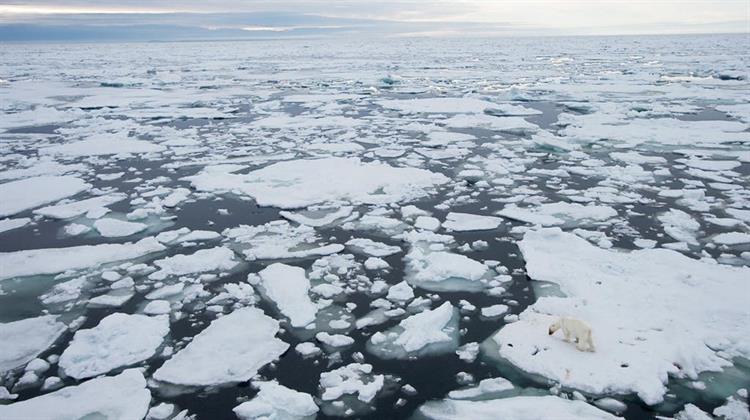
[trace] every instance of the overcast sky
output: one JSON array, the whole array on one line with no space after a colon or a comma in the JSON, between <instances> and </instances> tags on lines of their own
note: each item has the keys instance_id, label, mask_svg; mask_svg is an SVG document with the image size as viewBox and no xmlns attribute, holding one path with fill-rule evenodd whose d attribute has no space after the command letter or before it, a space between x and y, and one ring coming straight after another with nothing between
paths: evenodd
<instances>
[{"instance_id":1,"label":"overcast sky","mask_svg":"<svg viewBox=\"0 0 750 420\"><path fill-rule=\"evenodd\" d=\"M750 0L502 0L407 1L301 0L276 0L266 1L244 0L168 0L164 1L144 0L105 0L9 1L0 0L0 22L5 24L74 23L78 25L89 19L93 22L107 14L107 24L131 25L139 23L158 24L162 22L179 23L175 21L175 13L188 12L198 14L189 18L191 24L199 25L202 20L208 29L215 29L218 21L207 17L215 14L266 13L308 15L319 23L320 17L329 18L335 23L343 19L376 20L371 26L398 24L402 31L411 25L416 33L444 33L468 31L471 27L460 25L470 22L482 23L477 28L491 32L493 28L502 28L503 33L541 33L550 32L585 34L713 32L750 32ZM274 20L270 26L249 21L245 28L271 31L300 26L299 19L286 23L283 18ZM231 26L243 26L242 22L232 21Z\"/></svg>"}]
</instances>

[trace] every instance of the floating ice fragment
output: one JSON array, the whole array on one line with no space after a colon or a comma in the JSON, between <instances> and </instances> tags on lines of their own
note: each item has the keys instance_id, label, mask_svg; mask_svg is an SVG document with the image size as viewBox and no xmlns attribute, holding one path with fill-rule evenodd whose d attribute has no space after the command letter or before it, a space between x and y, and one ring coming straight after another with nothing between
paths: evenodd
<instances>
[{"instance_id":1,"label":"floating ice fragment","mask_svg":"<svg viewBox=\"0 0 750 420\"><path fill-rule=\"evenodd\" d=\"M166 316L154 317L134 314L114 313L101 320L98 325L90 329L77 330L72 340L59 359L59 365L66 375L78 379L88 378L100 375L121 367L129 366L147 359L155 354L169 330L169 320Z\"/></svg>"}]
</instances>

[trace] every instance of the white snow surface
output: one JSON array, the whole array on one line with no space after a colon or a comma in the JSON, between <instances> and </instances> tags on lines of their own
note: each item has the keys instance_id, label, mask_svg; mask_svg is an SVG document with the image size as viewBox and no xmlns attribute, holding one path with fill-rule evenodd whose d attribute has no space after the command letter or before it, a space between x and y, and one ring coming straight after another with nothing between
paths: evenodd
<instances>
[{"instance_id":1,"label":"white snow surface","mask_svg":"<svg viewBox=\"0 0 750 420\"><path fill-rule=\"evenodd\" d=\"M512 204L507 206L496 214L504 217L533 224L538 224L544 226L557 225L561 225L567 222L581 223L582 222L603 222L617 216L617 212L611 207L600 205L584 205L576 203L557 202L555 203L547 203L534 207L528 207L524 208L516 206Z\"/></svg>"},{"instance_id":2,"label":"white snow surface","mask_svg":"<svg viewBox=\"0 0 750 420\"><path fill-rule=\"evenodd\" d=\"M103 237L124 237L133 235L146 229L147 225L142 223L125 221L113 218L103 218L95 221L94 223L94 227Z\"/></svg>"},{"instance_id":3,"label":"white snow surface","mask_svg":"<svg viewBox=\"0 0 750 420\"><path fill-rule=\"evenodd\" d=\"M569 400L550 395L551 396L524 396L478 401L448 399L440 401L430 401L419 408L419 413L429 419L437 420L460 419L493 420L505 418L523 420L573 419L582 420L600 420L613 419L617 417L584 402L575 400Z\"/></svg>"},{"instance_id":4,"label":"white snow surface","mask_svg":"<svg viewBox=\"0 0 750 420\"><path fill-rule=\"evenodd\" d=\"M189 178L193 186L200 191L231 192L251 196L262 206L272 206L288 209L300 208L327 202L348 201L353 203L376 204L392 203L427 196L427 190L447 182L447 177L423 169L411 168L399 168L376 162L365 163L356 158L323 158L325 159L296 160L274 163L264 168L242 175L218 171L205 171Z\"/></svg>"},{"instance_id":5,"label":"white snow surface","mask_svg":"<svg viewBox=\"0 0 750 420\"><path fill-rule=\"evenodd\" d=\"M0 267L4 267L0 272L0 280L25 276L54 274L70 270L90 269L102 264L118 261L134 259L152 253L162 251L166 248L151 236L134 243L86 245L63 248L53 248L28 250L0 253Z\"/></svg>"},{"instance_id":6,"label":"white snow surface","mask_svg":"<svg viewBox=\"0 0 750 420\"><path fill-rule=\"evenodd\" d=\"M294 390L273 382L261 382L253 384L259 388L258 394L250 400L236 406L233 410L239 419L244 420L266 419L271 420L291 420L308 418L315 415L319 410L311 395Z\"/></svg>"},{"instance_id":7,"label":"white snow surface","mask_svg":"<svg viewBox=\"0 0 750 420\"><path fill-rule=\"evenodd\" d=\"M146 381L141 372L135 369L129 369L116 376L95 378L77 385L65 387L54 392L4 406L0 404L0 418L7 420L28 420L33 419L56 420L64 420L90 418L105 418L109 420L141 420L147 413L151 399L151 394L146 385Z\"/></svg>"},{"instance_id":8,"label":"white snow surface","mask_svg":"<svg viewBox=\"0 0 750 420\"><path fill-rule=\"evenodd\" d=\"M383 387L385 382L385 375L377 374L372 374L373 365L357 363L352 363L330 371L321 373L320 378L320 386L324 389L321 398L325 401L337 400L345 395L351 395L356 396L358 400L367 403L372 401Z\"/></svg>"},{"instance_id":9,"label":"white snow surface","mask_svg":"<svg viewBox=\"0 0 750 420\"><path fill-rule=\"evenodd\" d=\"M6 323L0 323L0 361L0 377L6 372L20 367L33 359L52 345L67 329L66 325L57 321L57 317L53 315L44 315L38 317L19 320Z\"/></svg>"},{"instance_id":10,"label":"white snow surface","mask_svg":"<svg viewBox=\"0 0 750 420\"><path fill-rule=\"evenodd\" d=\"M750 355L750 336L745 333L750 317L746 296L750 269L695 260L668 249L649 249L627 252L600 249L573 234L562 232L558 227L527 232L519 245L524 257L528 274L532 279L556 283L567 297L543 297L520 315L519 321L505 326L491 338L499 347L499 355L524 371L549 378L565 386L593 394L624 394L635 392L647 405L662 402L669 376L695 378L702 371L718 371L732 364L731 357ZM547 328L560 316L569 316L582 320L591 326L597 352L580 352L572 345L555 336L547 336Z\"/></svg>"},{"instance_id":11,"label":"white snow surface","mask_svg":"<svg viewBox=\"0 0 750 420\"><path fill-rule=\"evenodd\" d=\"M42 205L69 197L90 189L91 185L76 176L40 176L13 181L0 184L0 217L10 216Z\"/></svg>"},{"instance_id":12,"label":"white snow surface","mask_svg":"<svg viewBox=\"0 0 750 420\"><path fill-rule=\"evenodd\" d=\"M124 194L110 194L67 203L48 206L34 210L33 213L52 218L61 219L67 219L79 216L93 210L97 210L123 200L128 197Z\"/></svg>"},{"instance_id":13,"label":"white snow surface","mask_svg":"<svg viewBox=\"0 0 750 420\"><path fill-rule=\"evenodd\" d=\"M230 270L239 264L234 253L230 248L220 246L212 248L199 250L192 254L180 254L154 261L154 263L160 270L150 275L149 278L164 278L167 276L177 276L189 274L217 271L226 271Z\"/></svg>"},{"instance_id":14,"label":"white snow surface","mask_svg":"<svg viewBox=\"0 0 750 420\"><path fill-rule=\"evenodd\" d=\"M382 358L394 358L405 359L421 353L425 353L430 350L435 353L449 353L455 351L458 345L458 310L449 302L445 302L438 308L421 312L404 319L397 325L383 332L376 332L367 343L368 350Z\"/></svg>"},{"instance_id":15,"label":"white snow surface","mask_svg":"<svg viewBox=\"0 0 750 420\"><path fill-rule=\"evenodd\" d=\"M317 308L312 302L309 296L310 282L302 268L279 263L274 263L259 272L262 287L265 295L275 303L281 313L288 318L293 327L304 327L316 320Z\"/></svg>"},{"instance_id":16,"label":"white snow surface","mask_svg":"<svg viewBox=\"0 0 750 420\"><path fill-rule=\"evenodd\" d=\"M156 380L173 384L191 386L208 386L245 381L255 376L259 369L277 358L289 348L288 344L275 337L279 329L278 321L267 316L258 308L242 308L234 311L215 320L205 329L194 337L190 343L162 365L152 376Z\"/></svg>"},{"instance_id":17,"label":"white snow surface","mask_svg":"<svg viewBox=\"0 0 750 420\"><path fill-rule=\"evenodd\" d=\"M169 331L169 320L167 316L152 317L135 314L114 313L101 320L98 325L90 329L83 329L76 332L72 340L59 359L59 365L66 375L78 379L88 378L107 373L114 369L131 365L147 359L153 356L162 343L164 338Z\"/></svg>"},{"instance_id":18,"label":"white snow surface","mask_svg":"<svg viewBox=\"0 0 750 420\"><path fill-rule=\"evenodd\" d=\"M495 229L503 223L503 219L498 217L465 213L451 212L446 215L446 221L441 224L446 229L453 231L464 231L487 230Z\"/></svg>"}]
</instances>

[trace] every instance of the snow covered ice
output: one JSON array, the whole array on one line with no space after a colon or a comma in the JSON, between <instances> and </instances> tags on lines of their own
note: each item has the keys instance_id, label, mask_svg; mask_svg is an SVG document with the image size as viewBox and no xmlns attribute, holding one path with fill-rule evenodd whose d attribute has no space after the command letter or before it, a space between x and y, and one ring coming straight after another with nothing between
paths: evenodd
<instances>
[{"instance_id":1,"label":"snow covered ice","mask_svg":"<svg viewBox=\"0 0 750 420\"><path fill-rule=\"evenodd\" d=\"M745 419L750 378L750 97L746 35L686 35L554 38L391 37L367 40L351 37L197 42L24 44L0 43L0 356L0 419L111 419L514 418ZM561 317L576 318L591 327L595 352L581 351L548 328ZM271 34L284 38L298 29Z\"/></svg>"}]
</instances>

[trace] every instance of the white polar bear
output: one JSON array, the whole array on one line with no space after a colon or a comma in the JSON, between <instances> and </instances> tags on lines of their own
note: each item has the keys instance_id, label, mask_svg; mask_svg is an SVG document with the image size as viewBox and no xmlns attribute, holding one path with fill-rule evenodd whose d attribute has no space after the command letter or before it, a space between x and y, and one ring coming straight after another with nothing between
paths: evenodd
<instances>
[{"instance_id":1,"label":"white polar bear","mask_svg":"<svg viewBox=\"0 0 750 420\"><path fill-rule=\"evenodd\" d=\"M558 330L562 328L564 336L565 342L576 342L576 348L580 351L595 351L591 329L586 323L577 319L566 317L562 317L549 327L549 335L553 335Z\"/></svg>"}]
</instances>

